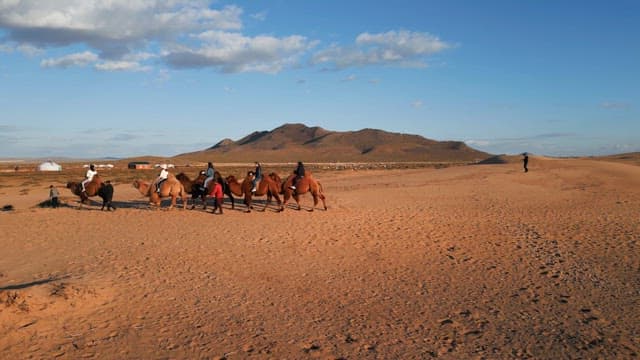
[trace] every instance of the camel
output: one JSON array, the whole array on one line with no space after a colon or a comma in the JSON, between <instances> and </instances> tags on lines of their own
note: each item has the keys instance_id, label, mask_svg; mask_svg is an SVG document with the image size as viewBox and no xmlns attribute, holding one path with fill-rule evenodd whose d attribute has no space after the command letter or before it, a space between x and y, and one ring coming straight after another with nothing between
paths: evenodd
<instances>
[{"instance_id":1,"label":"camel","mask_svg":"<svg viewBox=\"0 0 640 360\"><path fill-rule=\"evenodd\" d=\"M170 174L166 181L161 184L160 193L157 192L155 183L151 183L136 179L133 183L133 185L141 194L150 198L150 204L160 208L162 198L171 197L171 204L169 208L171 211L176 205L176 201L179 196L183 203L183 209L186 209L187 203L185 198L186 196L186 192L182 183L176 179L174 175Z\"/></svg>"},{"instance_id":2,"label":"camel","mask_svg":"<svg viewBox=\"0 0 640 360\"><path fill-rule=\"evenodd\" d=\"M98 195L98 191L102 182L102 180L99 175L95 175L91 181L86 184L85 188L85 192L82 192L82 186L81 182L68 182L66 187L71 190L72 193L80 197L80 208L84 203L88 203L89 197L93 197Z\"/></svg>"},{"instance_id":3,"label":"camel","mask_svg":"<svg viewBox=\"0 0 640 360\"><path fill-rule=\"evenodd\" d=\"M308 211L313 211L318 204L318 198L322 201L324 210L327 210L323 188L320 182L312 177L311 172L307 171L306 175L296 183L296 190L295 192L289 188L293 183L295 181L296 175L292 174L282 183L281 192L283 195L283 209L285 208L288 201L292 196L297 203L297 210L301 210L300 201L300 196L308 192L312 195L314 202L314 206ZM281 183L279 176L274 173L272 173L268 176L275 181Z\"/></svg>"},{"instance_id":4,"label":"camel","mask_svg":"<svg viewBox=\"0 0 640 360\"><path fill-rule=\"evenodd\" d=\"M265 211L268 205L270 204L272 197L275 197L279 207L278 211L282 211L281 201L279 195L279 184L268 177L263 177L261 181L257 185L256 192L252 193L251 191L252 187L253 173L251 170L242 182L238 181L234 176L228 176L227 180L230 189L235 195L240 196L244 195L244 201L247 207L247 212L250 212L252 208L252 198L255 196L267 196L267 200L264 207L261 211Z\"/></svg>"},{"instance_id":5,"label":"camel","mask_svg":"<svg viewBox=\"0 0 640 360\"><path fill-rule=\"evenodd\" d=\"M206 197L211 195L215 182L219 179L223 179L222 183L223 193L227 195L230 198L233 210L235 204L235 200L227 182L218 171L215 171L213 180L209 182L206 191L201 191L201 185L203 184L206 177L203 173L199 173L197 177L192 181L185 173L179 173L176 177L183 185L187 194L191 194L193 202L191 209L195 209L195 199L200 198L204 204L203 209L206 210L207 206Z\"/></svg>"},{"instance_id":6,"label":"camel","mask_svg":"<svg viewBox=\"0 0 640 360\"><path fill-rule=\"evenodd\" d=\"M230 192L235 195L239 197L243 196L244 194L243 181L239 181L235 176L231 175L228 175L225 180L228 185Z\"/></svg>"}]
</instances>

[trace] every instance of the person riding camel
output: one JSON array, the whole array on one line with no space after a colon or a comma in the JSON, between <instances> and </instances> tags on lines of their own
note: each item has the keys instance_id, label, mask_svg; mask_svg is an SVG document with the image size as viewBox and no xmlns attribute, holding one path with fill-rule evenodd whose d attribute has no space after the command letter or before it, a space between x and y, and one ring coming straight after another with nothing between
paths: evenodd
<instances>
[{"instance_id":1,"label":"person riding camel","mask_svg":"<svg viewBox=\"0 0 640 360\"><path fill-rule=\"evenodd\" d=\"M256 192L257 183L262 179L262 172L261 165L259 162L255 162L256 166L254 174L254 177L252 181L252 187L251 192L254 193Z\"/></svg>"},{"instance_id":2,"label":"person riding camel","mask_svg":"<svg viewBox=\"0 0 640 360\"><path fill-rule=\"evenodd\" d=\"M296 186L302 177L303 178L305 175L305 171L303 163L300 160L294 173L296 176L292 184L292 185L288 187L295 192L296 188Z\"/></svg>"},{"instance_id":3,"label":"person riding camel","mask_svg":"<svg viewBox=\"0 0 640 360\"><path fill-rule=\"evenodd\" d=\"M167 180L169 173L167 169L167 165L163 164L162 166L161 164L161 169L162 169L158 177L155 181L156 191L159 195L161 187L161 186L163 182Z\"/></svg>"},{"instance_id":4,"label":"person riding camel","mask_svg":"<svg viewBox=\"0 0 640 360\"><path fill-rule=\"evenodd\" d=\"M82 193L86 193L85 185L93 180L94 176L95 176L99 173L95 170L95 166L94 164L90 164L89 168L86 173L86 178L81 183Z\"/></svg>"},{"instance_id":5,"label":"person riding camel","mask_svg":"<svg viewBox=\"0 0 640 360\"><path fill-rule=\"evenodd\" d=\"M213 165L212 162L208 162L208 166L205 175L207 176L206 177L203 184L203 189L205 192L207 188L210 181L214 179L215 170Z\"/></svg>"}]
</instances>

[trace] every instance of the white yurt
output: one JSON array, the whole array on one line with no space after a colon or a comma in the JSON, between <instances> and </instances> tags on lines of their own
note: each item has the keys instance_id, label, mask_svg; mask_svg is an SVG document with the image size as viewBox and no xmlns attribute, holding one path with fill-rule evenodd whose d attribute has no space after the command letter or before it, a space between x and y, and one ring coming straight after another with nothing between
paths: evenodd
<instances>
[{"instance_id":1,"label":"white yurt","mask_svg":"<svg viewBox=\"0 0 640 360\"><path fill-rule=\"evenodd\" d=\"M62 166L58 164L53 161L49 160L49 161L44 162L37 166L37 170L40 171L60 171L62 170Z\"/></svg>"}]
</instances>

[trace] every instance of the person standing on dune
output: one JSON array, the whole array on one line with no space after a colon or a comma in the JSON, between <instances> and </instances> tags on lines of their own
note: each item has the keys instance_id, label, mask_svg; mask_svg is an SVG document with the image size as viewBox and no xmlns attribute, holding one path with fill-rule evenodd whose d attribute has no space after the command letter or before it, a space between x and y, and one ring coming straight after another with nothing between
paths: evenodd
<instances>
[{"instance_id":1,"label":"person standing on dune","mask_svg":"<svg viewBox=\"0 0 640 360\"><path fill-rule=\"evenodd\" d=\"M525 174L527 171L528 173L528 155L525 151L525 153L523 153L523 164Z\"/></svg>"}]
</instances>

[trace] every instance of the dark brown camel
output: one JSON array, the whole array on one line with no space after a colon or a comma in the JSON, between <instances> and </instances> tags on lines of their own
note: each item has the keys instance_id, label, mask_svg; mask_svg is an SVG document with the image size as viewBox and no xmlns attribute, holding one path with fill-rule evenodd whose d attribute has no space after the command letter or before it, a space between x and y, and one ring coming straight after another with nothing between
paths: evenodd
<instances>
[{"instance_id":1,"label":"dark brown camel","mask_svg":"<svg viewBox=\"0 0 640 360\"><path fill-rule=\"evenodd\" d=\"M192 195L193 204L191 209L195 209L195 199L200 198L204 205L202 209L206 210L207 206L206 197L212 194L215 183L218 179L222 179L223 194L224 193L230 198L233 210L235 204L235 200L227 182L218 171L215 171L213 180L209 182L206 190L202 191L201 187L204 182L206 175L199 173L197 177L192 181L185 173L180 173L175 177L184 185L186 193Z\"/></svg>"},{"instance_id":2,"label":"dark brown camel","mask_svg":"<svg viewBox=\"0 0 640 360\"><path fill-rule=\"evenodd\" d=\"M82 204L88 203L90 197L98 196L98 191L102 182L102 180L99 175L95 175L90 182L85 185L85 192L82 192L82 186L81 182L68 182L66 187L71 190L72 193L80 197L80 205L82 208Z\"/></svg>"},{"instance_id":3,"label":"dark brown camel","mask_svg":"<svg viewBox=\"0 0 640 360\"><path fill-rule=\"evenodd\" d=\"M281 190L284 198L283 201L283 209L285 208L288 201L292 196L297 203L297 210L301 210L300 201L300 196L308 192L312 195L314 202L314 206L308 211L313 211L318 204L320 198L322 202L324 210L327 210L323 188L320 182L314 179L309 171L307 171L305 176L298 180L296 184L296 188L295 192L289 188L292 185L296 178L296 174L292 174L282 183ZM278 174L272 173L268 175L270 177L279 183L281 183Z\"/></svg>"}]
</instances>

